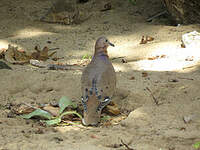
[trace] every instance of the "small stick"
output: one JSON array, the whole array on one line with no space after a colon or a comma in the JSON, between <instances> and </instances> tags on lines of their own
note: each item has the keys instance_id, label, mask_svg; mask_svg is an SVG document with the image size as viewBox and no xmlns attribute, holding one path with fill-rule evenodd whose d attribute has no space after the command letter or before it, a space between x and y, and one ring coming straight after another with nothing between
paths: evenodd
<instances>
[{"instance_id":1,"label":"small stick","mask_svg":"<svg viewBox=\"0 0 200 150\"><path fill-rule=\"evenodd\" d=\"M81 70L84 68L80 66L70 65L62 65L52 64L48 64L47 67L48 70Z\"/></svg>"},{"instance_id":2,"label":"small stick","mask_svg":"<svg viewBox=\"0 0 200 150\"><path fill-rule=\"evenodd\" d=\"M51 51L56 50L61 48L50 48L49 51Z\"/></svg>"},{"instance_id":3,"label":"small stick","mask_svg":"<svg viewBox=\"0 0 200 150\"><path fill-rule=\"evenodd\" d=\"M41 68L46 68L47 66L47 65L40 61L33 59L31 59L30 62L31 65Z\"/></svg>"},{"instance_id":4,"label":"small stick","mask_svg":"<svg viewBox=\"0 0 200 150\"><path fill-rule=\"evenodd\" d=\"M106 145L106 147L113 148L118 148L124 145L120 144L108 144L110 145Z\"/></svg>"},{"instance_id":5,"label":"small stick","mask_svg":"<svg viewBox=\"0 0 200 150\"><path fill-rule=\"evenodd\" d=\"M113 60L122 58L126 58L124 57L115 57L110 60Z\"/></svg>"},{"instance_id":6,"label":"small stick","mask_svg":"<svg viewBox=\"0 0 200 150\"><path fill-rule=\"evenodd\" d=\"M22 65L30 62L28 61L30 60L27 60L23 61L13 61L11 62L10 60L10 63L15 64Z\"/></svg>"},{"instance_id":7,"label":"small stick","mask_svg":"<svg viewBox=\"0 0 200 150\"><path fill-rule=\"evenodd\" d=\"M156 105L160 105L158 103L158 101L154 96L151 90L147 87L146 88L149 92L150 94L153 98Z\"/></svg>"},{"instance_id":8,"label":"small stick","mask_svg":"<svg viewBox=\"0 0 200 150\"><path fill-rule=\"evenodd\" d=\"M183 69L183 70L192 68L197 66L197 64L190 66L181 68Z\"/></svg>"},{"instance_id":9,"label":"small stick","mask_svg":"<svg viewBox=\"0 0 200 150\"><path fill-rule=\"evenodd\" d=\"M127 143L126 145L121 138L121 142L123 146L124 145L127 149L128 150L134 150L134 149L129 147Z\"/></svg>"},{"instance_id":10,"label":"small stick","mask_svg":"<svg viewBox=\"0 0 200 150\"><path fill-rule=\"evenodd\" d=\"M157 13L151 17L146 20L148 22L149 22L158 17L168 12L166 11L168 10L164 10L162 11L158 13Z\"/></svg>"},{"instance_id":11,"label":"small stick","mask_svg":"<svg viewBox=\"0 0 200 150\"><path fill-rule=\"evenodd\" d=\"M31 105L24 102L21 104L23 104L29 107L35 109L39 109L37 107L31 106Z\"/></svg>"},{"instance_id":12,"label":"small stick","mask_svg":"<svg viewBox=\"0 0 200 150\"><path fill-rule=\"evenodd\" d=\"M195 80L192 78L180 77L177 78L182 79L191 80Z\"/></svg>"}]
</instances>

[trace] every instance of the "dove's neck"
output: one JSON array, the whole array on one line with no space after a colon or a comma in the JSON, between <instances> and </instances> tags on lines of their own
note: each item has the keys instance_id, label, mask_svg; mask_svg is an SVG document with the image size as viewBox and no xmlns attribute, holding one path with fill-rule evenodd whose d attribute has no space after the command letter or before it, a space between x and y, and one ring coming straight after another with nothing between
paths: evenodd
<instances>
[{"instance_id":1,"label":"dove's neck","mask_svg":"<svg viewBox=\"0 0 200 150\"><path fill-rule=\"evenodd\" d=\"M95 52L94 57L103 56L108 57L107 48L97 48L99 49L95 49Z\"/></svg>"}]
</instances>

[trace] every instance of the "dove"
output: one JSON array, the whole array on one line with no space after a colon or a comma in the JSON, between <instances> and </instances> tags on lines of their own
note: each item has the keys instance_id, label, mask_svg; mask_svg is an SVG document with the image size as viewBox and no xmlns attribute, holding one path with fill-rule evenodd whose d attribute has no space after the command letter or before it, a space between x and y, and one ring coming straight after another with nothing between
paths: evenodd
<instances>
[{"instance_id":1,"label":"dove","mask_svg":"<svg viewBox=\"0 0 200 150\"><path fill-rule=\"evenodd\" d=\"M116 88L116 74L113 66L110 60L108 55L107 48L110 46L115 46L105 37L99 37L96 42L94 54L90 63L87 65L82 74L81 81L81 85L82 97L81 99L83 107L83 116L82 123L87 126L89 125L93 126L97 126L100 122L101 112L104 107L109 104L114 93Z\"/></svg>"}]
</instances>

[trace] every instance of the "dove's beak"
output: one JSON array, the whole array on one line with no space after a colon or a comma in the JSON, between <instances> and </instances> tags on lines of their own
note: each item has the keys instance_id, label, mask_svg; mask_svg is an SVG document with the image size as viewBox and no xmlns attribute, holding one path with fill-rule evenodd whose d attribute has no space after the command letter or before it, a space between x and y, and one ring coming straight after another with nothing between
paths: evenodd
<instances>
[{"instance_id":1,"label":"dove's beak","mask_svg":"<svg viewBox=\"0 0 200 150\"><path fill-rule=\"evenodd\" d=\"M115 45L110 42L109 41L109 45L113 47L115 47Z\"/></svg>"}]
</instances>

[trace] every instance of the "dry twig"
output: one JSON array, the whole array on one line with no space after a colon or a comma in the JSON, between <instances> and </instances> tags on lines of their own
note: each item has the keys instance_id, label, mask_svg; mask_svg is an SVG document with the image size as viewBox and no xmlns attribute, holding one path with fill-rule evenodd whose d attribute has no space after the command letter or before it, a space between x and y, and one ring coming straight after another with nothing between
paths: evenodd
<instances>
[{"instance_id":1,"label":"dry twig","mask_svg":"<svg viewBox=\"0 0 200 150\"><path fill-rule=\"evenodd\" d=\"M125 150L136 150L134 149L129 147L127 143L126 145L121 138L121 142L123 146L124 145L127 149Z\"/></svg>"},{"instance_id":2,"label":"dry twig","mask_svg":"<svg viewBox=\"0 0 200 150\"><path fill-rule=\"evenodd\" d=\"M153 98L156 105L160 105L158 103L158 101L153 94L151 90L147 87L146 88L149 92L152 97Z\"/></svg>"},{"instance_id":3,"label":"dry twig","mask_svg":"<svg viewBox=\"0 0 200 150\"><path fill-rule=\"evenodd\" d=\"M31 105L24 102L21 104L23 104L29 107L35 109L39 109L37 107L31 106Z\"/></svg>"},{"instance_id":4,"label":"dry twig","mask_svg":"<svg viewBox=\"0 0 200 150\"><path fill-rule=\"evenodd\" d=\"M192 78L180 77L177 78L182 79L191 80L195 80Z\"/></svg>"},{"instance_id":5,"label":"dry twig","mask_svg":"<svg viewBox=\"0 0 200 150\"><path fill-rule=\"evenodd\" d=\"M158 17L167 13L168 13L167 10L164 10L160 12L155 14L151 17L150 17L145 21L149 22Z\"/></svg>"}]
</instances>

